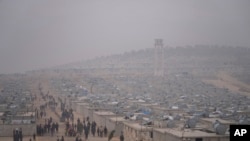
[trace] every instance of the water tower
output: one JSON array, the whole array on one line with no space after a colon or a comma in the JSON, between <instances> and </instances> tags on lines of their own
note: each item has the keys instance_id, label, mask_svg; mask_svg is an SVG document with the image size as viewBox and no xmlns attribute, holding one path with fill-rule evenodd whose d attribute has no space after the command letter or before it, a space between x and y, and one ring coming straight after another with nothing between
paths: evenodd
<instances>
[{"instance_id":1,"label":"water tower","mask_svg":"<svg viewBox=\"0 0 250 141\"><path fill-rule=\"evenodd\" d=\"M163 40L161 39L155 39L155 51L154 58L155 56L154 67L154 75L157 76L164 76L164 55Z\"/></svg>"}]
</instances>

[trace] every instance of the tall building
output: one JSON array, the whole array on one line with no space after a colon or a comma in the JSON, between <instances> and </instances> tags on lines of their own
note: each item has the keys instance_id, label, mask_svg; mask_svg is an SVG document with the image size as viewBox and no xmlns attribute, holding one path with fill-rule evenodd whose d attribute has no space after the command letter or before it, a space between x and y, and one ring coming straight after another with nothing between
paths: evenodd
<instances>
[{"instance_id":1,"label":"tall building","mask_svg":"<svg viewBox=\"0 0 250 141\"><path fill-rule=\"evenodd\" d=\"M164 74L164 55L163 40L161 39L155 39L155 51L154 58L155 56L154 67L154 75L157 76L163 76Z\"/></svg>"}]
</instances>

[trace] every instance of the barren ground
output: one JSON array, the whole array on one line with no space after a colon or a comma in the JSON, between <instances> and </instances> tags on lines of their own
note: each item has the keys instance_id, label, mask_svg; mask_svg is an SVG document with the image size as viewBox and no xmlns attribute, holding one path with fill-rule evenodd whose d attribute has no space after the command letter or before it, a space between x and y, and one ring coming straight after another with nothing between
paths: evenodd
<instances>
[{"instance_id":1,"label":"barren ground","mask_svg":"<svg viewBox=\"0 0 250 141\"><path fill-rule=\"evenodd\" d=\"M221 72L217 74L217 79L209 80L203 80L203 82L214 85L215 86L221 88L226 88L231 91L234 92L242 94L248 96L250 96L250 85L247 84L238 80L235 78L224 72Z\"/></svg>"}]
</instances>

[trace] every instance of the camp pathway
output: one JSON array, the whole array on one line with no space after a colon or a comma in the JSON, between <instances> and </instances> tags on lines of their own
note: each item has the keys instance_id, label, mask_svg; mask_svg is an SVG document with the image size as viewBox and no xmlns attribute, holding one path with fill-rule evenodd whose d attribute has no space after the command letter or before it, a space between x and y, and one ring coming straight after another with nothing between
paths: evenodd
<instances>
[{"instance_id":1,"label":"camp pathway","mask_svg":"<svg viewBox=\"0 0 250 141\"><path fill-rule=\"evenodd\" d=\"M50 107L46 108L46 117L41 118L37 119L36 123L44 125L45 121L45 118L49 118L52 117L53 121L54 122L58 122L59 126L59 131L52 136L49 134L48 133L43 136L36 136L36 141L57 141L57 136L61 138L63 135L64 137L64 141L75 141L75 137L72 137L64 136L65 132L65 124L64 122L60 122L60 117L58 116L62 113L59 110L59 105L56 109L57 113L58 111L58 115L54 112L56 111L53 111L49 108ZM33 92L31 93L35 93L37 96L37 98L35 102L34 100L34 104L37 108L40 105L45 103L45 102L42 98L38 90L38 81L37 83L33 83L31 87L32 87ZM49 87L48 81L44 80L42 82L40 78L39 82L42 86L43 87L43 91L45 92L49 91L50 93L50 95L53 95L57 100L58 94L52 93L56 91L53 91L51 86ZM94 137L91 135L90 134L88 141L108 141L108 139L106 138ZM13 141L13 137L0 137L0 141ZM31 139L33 140L33 136L24 136L23 139L23 141L28 141ZM115 138L110 141L120 141L116 138ZM80 115L79 114L74 112L75 115L78 115L75 117L80 117ZM84 141L84 137L82 134L81 139L82 137L82 141ZM23 129L26 130L30 130L28 129ZM35 130L34 133L36 132Z\"/></svg>"}]
</instances>

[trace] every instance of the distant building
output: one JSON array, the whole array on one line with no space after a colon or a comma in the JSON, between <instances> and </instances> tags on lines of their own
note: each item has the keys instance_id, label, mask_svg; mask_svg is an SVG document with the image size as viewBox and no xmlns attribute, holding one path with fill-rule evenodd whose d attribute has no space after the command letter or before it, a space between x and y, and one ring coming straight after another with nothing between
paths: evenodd
<instances>
[{"instance_id":1,"label":"distant building","mask_svg":"<svg viewBox=\"0 0 250 141\"><path fill-rule=\"evenodd\" d=\"M36 130L36 122L35 124L36 117L35 112L22 112L18 113L14 116L9 116L6 118L11 119L3 123L2 121L0 124L0 136L4 137L5 136L11 136L13 135L13 131L14 129L18 129L18 131L21 127L23 136L29 136L33 135L33 134ZM0 117L2 120L3 116L3 113L0 113Z\"/></svg>"},{"instance_id":2,"label":"distant building","mask_svg":"<svg viewBox=\"0 0 250 141\"><path fill-rule=\"evenodd\" d=\"M125 141L141 141L139 140L146 141L153 141L153 129L152 127L148 127L143 125L141 125L138 123L128 122L124 122L124 130L123 130L125 138Z\"/></svg>"},{"instance_id":3,"label":"distant building","mask_svg":"<svg viewBox=\"0 0 250 141\"><path fill-rule=\"evenodd\" d=\"M197 130L186 129L184 130L178 130L169 128L165 128L163 129L155 129L153 130L154 138L155 141L164 141L168 140L173 141L209 141L229 141L229 135L218 135L215 133L210 133Z\"/></svg>"}]
</instances>

